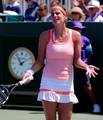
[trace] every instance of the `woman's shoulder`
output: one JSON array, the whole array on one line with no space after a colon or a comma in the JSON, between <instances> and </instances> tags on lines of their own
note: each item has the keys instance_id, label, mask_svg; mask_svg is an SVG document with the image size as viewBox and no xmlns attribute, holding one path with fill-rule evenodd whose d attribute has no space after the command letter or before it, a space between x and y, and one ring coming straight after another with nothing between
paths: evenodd
<instances>
[{"instance_id":1,"label":"woman's shoulder","mask_svg":"<svg viewBox=\"0 0 103 120\"><path fill-rule=\"evenodd\" d=\"M80 32L77 31L73 29L69 29L72 31L72 37L73 41L77 41L82 39L82 37L80 33Z\"/></svg>"},{"instance_id":2,"label":"woman's shoulder","mask_svg":"<svg viewBox=\"0 0 103 120\"><path fill-rule=\"evenodd\" d=\"M81 34L77 31L73 29L69 28L68 27L68 31L71 32L72 32L73 36L81 36Z\"/></svg>"},{"instance_id":3,"label":"woman's shoulder","mask_svg":"<svg viewBox=\"0 0 103 120\"><path fill-rule=\"evenodd\" d=\"M50 32L54 29L48 29L50 30L43 31L40 35L40 40L45 42L49 42L48 41L50 37L51 32L50 34Z\"/></svg>"}]
</instances>

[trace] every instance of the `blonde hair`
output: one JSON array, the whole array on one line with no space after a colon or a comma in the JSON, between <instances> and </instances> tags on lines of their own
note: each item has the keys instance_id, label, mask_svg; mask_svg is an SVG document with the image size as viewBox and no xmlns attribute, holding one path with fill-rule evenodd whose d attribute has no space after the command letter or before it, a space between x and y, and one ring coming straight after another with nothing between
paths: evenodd
<instances>
[{"instance_id":1,"label":"blonde hair","mask_svg":"<svg viewBox=\"0 0 103 120\"><path fill-rule=\"evenodd\" d=\"M67 18L68 14L68 13L66 9L63 5L59 4L60 5L56 5L52 7L51 6L51 11L54 9L58 8Z\"/></svg>"}]
</instances>

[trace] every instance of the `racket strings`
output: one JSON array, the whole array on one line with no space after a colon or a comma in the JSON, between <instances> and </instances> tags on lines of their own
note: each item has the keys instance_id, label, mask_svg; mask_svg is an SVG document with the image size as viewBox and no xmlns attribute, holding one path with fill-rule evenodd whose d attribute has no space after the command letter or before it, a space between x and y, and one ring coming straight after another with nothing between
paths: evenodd
<instances>
[{"instance_id":1,"label":"racket strings","mask_svg":"<svg viewBox=\"0 0 103 120\"><path fill-rule=\"evenodd\" d=\"M6 101L7 99L8 101L8 97L6 96L7 97L2 96L1 98L0 96L0 104L4 104Z\"/></svg>"},{"instance_id":2,"label":"racket strings","mask_svg":"<svg viewBox=\"0 0 103 120\"><path fill-rule=\"evenodd\" d=\"M16 87L21 86L21 84L19 82L15 84L5 85L0 85L0 105L3 105L8 99L10 94Z\"/></svg>"},{"instance_id":3,"label":"racket strings","mask_svg":"<svg viewBox=\"0 0 103 120\"><path fill-rule=\"evenodd\" d=\"M0 104L4 104L8 98L9 94L9 92L7 88L1 87L0 90Z\"/></svg>"}]
</instances>

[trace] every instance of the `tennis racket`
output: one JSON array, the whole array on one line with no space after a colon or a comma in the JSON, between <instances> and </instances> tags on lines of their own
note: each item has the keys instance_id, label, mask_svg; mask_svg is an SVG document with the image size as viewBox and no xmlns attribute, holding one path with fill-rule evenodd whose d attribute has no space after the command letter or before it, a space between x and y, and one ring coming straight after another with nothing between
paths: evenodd
<instances>
[{"instance_id":1,"label":"tennis racket","mask_svg":"<svg viewBox=\"0 0 103 120\"><path fill-rule=\"evenodd\" d=\"M9 98L10 95L15 88L20 86L24 85L25 81L27 81L27 79L23 79L25 80L22 80L14 84L2 85L0 85L0 104L2 107L3 103L4 105L5 103ZM29 79L28 77L29 80L33 80L33 76L32 75Z\"/></svg>"}]
</instances>

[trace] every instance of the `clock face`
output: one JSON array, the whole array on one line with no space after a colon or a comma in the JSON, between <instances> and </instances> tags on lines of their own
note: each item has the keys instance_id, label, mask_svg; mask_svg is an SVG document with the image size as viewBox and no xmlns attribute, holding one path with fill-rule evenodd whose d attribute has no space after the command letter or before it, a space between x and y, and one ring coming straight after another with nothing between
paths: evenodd
<instances>
[{"instance_id":1,"label":"clock face","mask_svg":"<svg viewBox=\"0 0 103 120\"><path fill-rule=\"evenodd\" d=\"M31 68L35 61L35 58L31 51L29 49L22 47L20 47L16 49L10 54L8 62L8 65L10 72L12 75L13 76L18 79L21 79L26 71L27 70Z\"/></svg>"}]
</instances>

